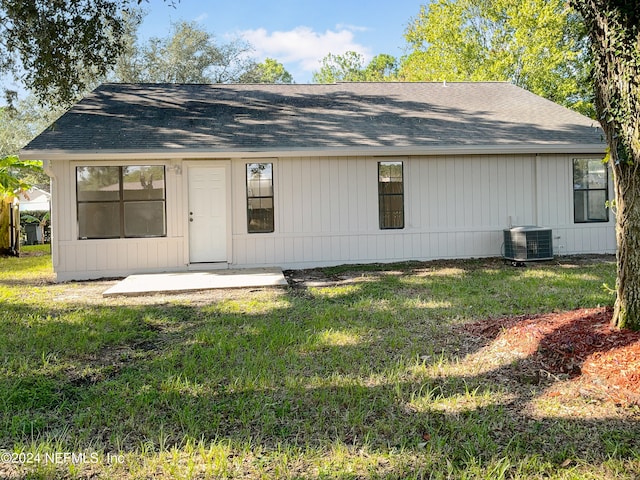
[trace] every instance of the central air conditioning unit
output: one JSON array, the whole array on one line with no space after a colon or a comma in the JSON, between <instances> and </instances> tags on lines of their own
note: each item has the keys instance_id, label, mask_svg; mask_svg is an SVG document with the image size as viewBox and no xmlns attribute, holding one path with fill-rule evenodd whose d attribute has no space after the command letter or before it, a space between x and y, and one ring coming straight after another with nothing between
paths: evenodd
<instances>
[{"instance_id":1,"label":"central air conditioning unit","mask_svg":"<svg viewBox=\"0 0 640 480\"><path fill-rule=\"evenodd\" d=\"M553 259L552 229L535 226L519 226L506 229L504 229L504 259L516 262L521 262L541 260L549 260Z\"/></svg>"}]
</instances>

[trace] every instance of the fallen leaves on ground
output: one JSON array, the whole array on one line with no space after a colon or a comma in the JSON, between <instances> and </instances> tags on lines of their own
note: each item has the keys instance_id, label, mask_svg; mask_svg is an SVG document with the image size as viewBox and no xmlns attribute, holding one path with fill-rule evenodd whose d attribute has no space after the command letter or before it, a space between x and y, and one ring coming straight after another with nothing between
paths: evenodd
<instances>
[{"instance_id":1,"label":"fallen leaves on ground","mask_svg":"<svg viewBox=\"0 0 640 480\"><path fill-rule=\"evenodd\" d=\"M509 318L490 319L467 325L463 328L471 334L492 341L497 339L506 351L517 352L526 356L525 362L534 367L538 372L542 371L587 383L593 389L601 392L617 403L640 405L640 333L611 326L612 308L605 307L537 315L528 315ZM551 391L548 395L555 396L556 392Z\"/></svg>"}]
</instances>

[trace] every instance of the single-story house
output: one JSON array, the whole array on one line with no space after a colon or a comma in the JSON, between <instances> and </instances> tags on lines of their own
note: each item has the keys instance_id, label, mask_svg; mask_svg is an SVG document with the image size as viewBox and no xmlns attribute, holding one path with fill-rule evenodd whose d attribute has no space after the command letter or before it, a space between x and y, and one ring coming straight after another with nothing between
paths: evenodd
<instances>
[{"instance_id":1,"label":"single-story house","mask_svg":"<svg viewBox=\"0 0 640 480\"><path fill-rule=\"evenodd\" d=\"M32 187L26 191L18 194L19 206L19 212L46 211L50 210L51 194L46 190L36 187Z\"/></svg>"},{"instance_id":2,"label":"single-story house","mask_svg":"<svg viewBox=\"0 0 640 480\"><path fill-rule=\"evenodd\" d=\"M606 146L599 123L513 85L499 82L464 83L344 83L321 85L266 85L104 84L83 99L22 150L21 158L43 160L52 181L53 264L58 280L116 277L134 273L268 266L299 268L356 263L494 256L502 255L504 229L515 225L535 225L552 229L554 254L615 253L614 215L604 205L613 193L609 170L602 163Z\"/></svg>"}]
</instances>

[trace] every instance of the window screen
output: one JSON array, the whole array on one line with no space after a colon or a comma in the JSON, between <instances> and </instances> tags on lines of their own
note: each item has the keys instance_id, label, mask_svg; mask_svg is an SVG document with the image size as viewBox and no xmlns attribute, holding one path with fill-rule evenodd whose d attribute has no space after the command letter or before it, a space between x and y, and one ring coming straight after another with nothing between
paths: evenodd
<instances>
[{"instance_id":1,"label":"window screen","mask_svg":"<svg viewBox=\"0 0 640 480\"><path fill-rule=\"evenodd\" d=\"M160 237L166 235L166 205L165 166L140 166L94 167L83 166L76 168L78 234L80 239L92 239L142 237Z\"/></svg>"}]
</instances>

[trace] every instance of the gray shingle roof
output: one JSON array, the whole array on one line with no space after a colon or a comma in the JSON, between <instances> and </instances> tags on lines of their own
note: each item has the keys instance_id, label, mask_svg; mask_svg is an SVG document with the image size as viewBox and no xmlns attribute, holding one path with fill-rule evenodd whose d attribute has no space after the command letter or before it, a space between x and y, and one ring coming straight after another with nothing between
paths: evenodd
<instances>
[{"instance_id":1,"label":"gray shingle roof","mask_svg":"<svg viewBox=\"0 0 640 480\"><path fill-rule=\"evenodd\" d=\"M77 104L23 149L23 153L52 150L74 152L210 150L215 152L394 147L429 147L523 145L570 145L605 144L597 122L508 83L345 83L325 85L261 85L103 84Z\"/></svg>"}]
</instances>

